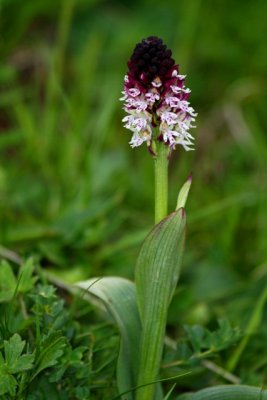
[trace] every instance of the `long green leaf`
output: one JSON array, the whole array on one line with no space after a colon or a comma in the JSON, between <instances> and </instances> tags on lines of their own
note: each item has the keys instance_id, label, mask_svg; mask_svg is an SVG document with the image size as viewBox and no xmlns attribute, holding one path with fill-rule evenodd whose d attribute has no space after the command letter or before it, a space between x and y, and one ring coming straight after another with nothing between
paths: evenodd
<instances>
[{"instance_id":1,"label":"long green leaf","mask_svg":"<svg viewBox=\"0 0 267 400\"><path fill-rule=\"evenodd\" d=\"M97 278L77 283L77 286L87 291L90 296L90 300L97 303L102 309L104 308L114 319L119 329L121 336L121 342L117 368L117 379L119 392L123 393L128 391L136 386L139 363L138 357L139 351L139 345L141 326L139 315L136 302L136 296L135 285L130 281L126 279L118 277L106 277L101 279ZM123 400L133 400L133 393L129 392L122 397Z\"/></svg>"},{"instance_id":2,"label":"long green leaf","mask_svg":"<svg viewBox=\"0 0 267 400\"><path fill-rule=\"evenodd\" d=\"M177 400L267 400L267 391L256 387L244 385L221 385L214 387L203 389L195 393L190 393L181 395L177 397Z\"/></svg>"},{"instance_id":3,"label":"long green leaf","mask_svg":"<svg viewBox=\"0 0 267 400\"><path fill-rule=\"evenodd\" d=\"M140 364L138 380L138 385L143 385L156 380L160 366L162 354L168 308L174 292L179 276L180 268L184 245L185 229L185 214L184 209L181 209L171 214L157 225L146 238L140 252L136 268L136 278L137 298L142 324L142 337L140 351ZM155 393L155 388L152 384L142 388L137 391L137 400L150 400L154 399Z\"/></svg>"}]
</instances>

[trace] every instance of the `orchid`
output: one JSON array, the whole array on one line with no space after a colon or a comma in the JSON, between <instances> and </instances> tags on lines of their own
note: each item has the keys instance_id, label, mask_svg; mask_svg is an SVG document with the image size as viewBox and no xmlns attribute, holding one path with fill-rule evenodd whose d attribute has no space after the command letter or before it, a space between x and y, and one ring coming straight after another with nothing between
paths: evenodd
<instances>
[{"instance_id":1,"label":"orchid","mask_svg":"<svg viewBox=\"0 0 267 400\"><path fill-rule=\"evenodd\" d=\"M123 126L133 132L130 142L131 147L137 147L145 142L152 150L154 142L162 141L172 149L175 149L176 145L181 145L186 150L193 150L193 144L194 138L188 131L196 126L194 124L197 114L191 106L188 100L191 90L185 86L185 80L186 76L179 74L179 67L171 57L172 53L166 46L161 39L155 36L151 36L137 44L128 63L128 72L124 79L124 86L123 95L120 100L124 102L124 109L128 115L121 120L127 123Z\"/></svg>"}]
</instances>

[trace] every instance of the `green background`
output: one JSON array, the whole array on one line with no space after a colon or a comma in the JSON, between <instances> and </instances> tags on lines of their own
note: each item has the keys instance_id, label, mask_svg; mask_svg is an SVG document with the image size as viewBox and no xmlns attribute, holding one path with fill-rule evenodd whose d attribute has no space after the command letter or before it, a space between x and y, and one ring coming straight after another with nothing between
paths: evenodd
<instances>
[{"instance_id":1,"label":"green background","mask_svg":"<svg viewBox=\"0 0 267 400\"><path fill-rule=\"evenodd\" d=\"M0 87L0 225L1 255L10 257L34 255L46 269L69 281L103 275L118 275L132 278L135 261L141 242L153 224L154 202L153 161L145 146L135 149L129 148L130 132L122 127L123 112L119 103L127 61L136 43L146 36L157 35L170 47L182 73L187 75L186 85L192 90L190 101L198 113L197 128L191 132L196 138L195 151L188 153L178 147L170 163L170 211L174 209L178 190L192 172L193 183L186 209L188 216L187 244L181 282L171 308L170 323L175 331L178 315L180 323L212 323L217 317L225 316L245 327L259 297L267 282L267 138L266 134L267 118L266 80L267 62L266 40L267 34L267 0L250 0L113 1L85 0L2 0L0 11L1 44Z\"/></svg>"}]
</instances>

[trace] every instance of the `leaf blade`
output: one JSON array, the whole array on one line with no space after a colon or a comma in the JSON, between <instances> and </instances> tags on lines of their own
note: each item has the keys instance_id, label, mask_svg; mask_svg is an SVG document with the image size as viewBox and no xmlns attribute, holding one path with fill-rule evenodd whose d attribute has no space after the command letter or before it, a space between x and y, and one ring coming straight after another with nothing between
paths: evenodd
<instances>
[{"instance_id":1,"label":"leaf blade","mask_svg":"<svg viewBox=\"0 0 267 400\"><path fill-rule=\"evenodd\" d=\"M139 365L138 354L141 326L139 315L136 302L136 294L135 285L130 281L126 279L118 277L106 277L101 279L97 278L77 283L76 286L86 291L91 295L95 296L100 302L99 306L103 309L103 306L114 319L119 329L121 336L121 344L117 367L117 374L118 388L120 393L128 392L122 397L126 400L133 400L133 394L129 390L136 386L138 367Z\"/></svg>"},{"instance_id":2,"label":"leaf blade","mask_svg":"<svg viewBox=\"0 0 267 400\"><path fill-rule=\"evenodd\" d=\"M184 209L181 209L171 214L157 225L152 230L145 240L139 255L136 268L136 281L138 305L142 324L142 339L140 347L140 367L139 372L138 385L143 385L147 383L155 381L160 367L168 308L178 281L185 239L185 214ZM148 399L153 398L154 387L151 385L137 391L137 399Z\"/></svg>"}]
</instances>

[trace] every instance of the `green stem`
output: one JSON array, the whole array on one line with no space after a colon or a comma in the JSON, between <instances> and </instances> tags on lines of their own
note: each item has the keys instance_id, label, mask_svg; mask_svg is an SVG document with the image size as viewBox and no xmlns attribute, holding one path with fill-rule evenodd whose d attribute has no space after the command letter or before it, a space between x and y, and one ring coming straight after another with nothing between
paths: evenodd
<instances>
[{"instance_id":1,"label":"green stem","mask_svg":"<svg viewBox=\"0 0 267 400\"><path fill-rule=\"evenodd\" d=\"M146 298L146 308L150 303L150 311L144 315L143 322L142 337L140 346L141 350L139 363L140 365L138 377L138 388L136 391L136 400L145 400L162 399L163 397L161 386L152 384L158 376L159 368L162 355L164 339L165 335L169 290L168 291L168 296L162 299L159 293L162 293L161 285L152 279L153 283L151 287L146 288L147 293ZM157 146L155 160L155 224L157 224L168 215L168 161L169 147L162 143L158 143ZM137 278L137 293L141 289L143 277L140 283ZM157 252L158 243L153 251ZM165 232L163 227L160 232ZM170 239L164 242L170 243ZM156 271L158 266L154 265ZM160 282L164 284L164 279ZM153 293L155 297L153 302ZM158 275L161 273L158 270ZM152 296L149 296L149 292Z\"/></svg>"},{"instance_id":2,"label":"green stem","mask_svg":"<svg viewBox=\"0 0 267 400\"><path fill-rule=\"evenodd\" d=\"M168 215L168 158L169 148L163 143L159 143L157 147L157 155L155 158L155 225Z\"/></svg>"}]
</instances>

